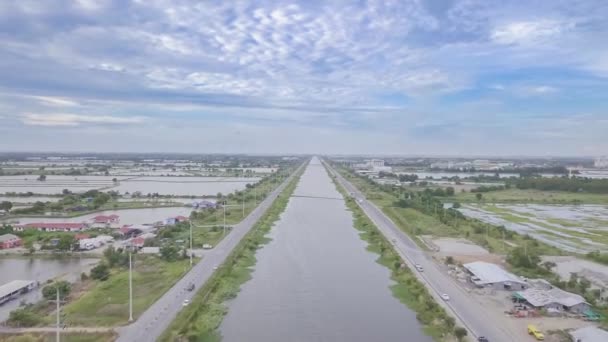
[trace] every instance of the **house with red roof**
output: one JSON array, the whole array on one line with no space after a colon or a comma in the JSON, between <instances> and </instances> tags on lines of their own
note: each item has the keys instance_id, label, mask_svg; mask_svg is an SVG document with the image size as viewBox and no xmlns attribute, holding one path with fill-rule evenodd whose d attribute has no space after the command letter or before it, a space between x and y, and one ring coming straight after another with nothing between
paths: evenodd
<instances>
[{"instance_id":1,"label":"house with red roof","mask_svg":"<svg viewBox=\"0 0 608 342\"><path fill-rule=\"evenodd\" d=\"M22 239L17 236L13 234L3 234L5 235L0 235L0 249L6 249L18 247L22 245Z\"/></svg>"},{"instance_id":2,"label":"house with red roof","mask_svg":"<svg viewBox=\"0 0 608 342\"><path fill-rule=\"evenodd\" d=\"M90 234L82 233L77 233L79 234L75 234L74 237L77 240L81 240L88 239L90 238Z\"/></svg>"},{"instance_id":3,"label":"house with red roof","mask_svg":"<svg viewBox=\"0 0 608 342\"><path fill-rule=\"evenodd\" d=\"M143 231L140 229L136 228L131 225L125 225L119 229L118 234L122 236L124 239L134 237L141 234Z\"/></svg>"},{"instance_id":4,"label":"house with red roof","mask_svg":"<svg viewBox=\"0 0 608 342\"><path fill-rule=\"evenodd\" d=\"M74 232L81 231L88 228L88 225L84 223L70 223L72 222L64 223L50 223L39 222L35 223L19 224L12 227L16 231L22 231L26 230L31 229L48 232Z\"/></svg>"},{"instance_id":5,"label":"house with red roof","mask_svg":"<svg viewBox=\"0 0 608 342\"><path fill-rule=\"evenodd\" d=\"M118 228L118 225L120 221L119 215L112 214L110 215L99 215L92 218L92 227L97 228Z\"/></svg>"}]
</instances>

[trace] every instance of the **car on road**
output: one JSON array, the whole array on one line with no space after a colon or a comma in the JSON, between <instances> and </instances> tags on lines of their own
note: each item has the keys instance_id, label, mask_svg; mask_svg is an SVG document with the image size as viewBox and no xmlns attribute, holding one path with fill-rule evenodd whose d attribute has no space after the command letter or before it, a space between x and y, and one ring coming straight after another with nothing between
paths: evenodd
<instances>
[{"instance_id":1,"label":"car on road","mask_svg":"<svg viewBox=\"0 0 608 342\"><path fill-rule=\"evenodd\" d=\"M202 248L205 249L212 249L213 247L212 245L208 244L203 244Z\"/></svg>"},{"instance_id":2,"label":"car on road","mask_svg":"<svg viewBox=\"0 0 608 342\"><path fill-rule=\"evenodd\" d=\"M183 306L188 306L190 304L190 300L189 299L185 299L183 302Z\"/></svg>"},{"instance_id":3,"label":"car on road","mask_svg":"<svg viewBox=\"0 0 608 342\"><path fill-rule=\"evenodd\" d=\"M217 270L218 269L218 265L215 265L213 268L213 270Z\"/></svg>"},{"instance_id":4,"label":"car on road","mask_svg":"<svg viewBox=\"0 0 608 342\"><path fill-rule=\"evenodd\" d=\"M196 288L195 287L194 283L190 283L188 287L187 288L188 291L192 291Z\"/></svg>"},{"instance_id":5,"label":"car on road","mask_svg":"<svg viewBox=\"0 0 608 342\"><path fill-rule=\"evenodd\" d=\"M528 328L528 333L533 336L536 340L544 340L544 334L538 330L538 329L535 325L529 324L527 328Z\"/></svg>"},{"instance_id":6,"label":"car on road","mask_svg":"<svg viewBox=\"0 0 608 342\"><path fill-rule=\"evenodd\" d=\"M441 298L446 301L449 301L450 299L449 295L444 293L442 295L441 293Z\"/></svg>"},{"instance_id":7,"label":"car on road","mask_svg":"<svg viewBox=\"0 0 608 342\"><path fill-rule=\"evenodd\" d=\"M489 342L489 341L486 337L482 336L481 336L477 338L477 341L480 342Z\"/></svg>"},{"instance_id":8,"label":"car on road","mask_svg":"<svg viewBox=\"0 0 608 342\"><path fill-rule=\"evenodd\" d=\"M423 267L419 264L415 264L415 268L420 272L424 271L423 270Z\"/></svg>"}]
</instances>

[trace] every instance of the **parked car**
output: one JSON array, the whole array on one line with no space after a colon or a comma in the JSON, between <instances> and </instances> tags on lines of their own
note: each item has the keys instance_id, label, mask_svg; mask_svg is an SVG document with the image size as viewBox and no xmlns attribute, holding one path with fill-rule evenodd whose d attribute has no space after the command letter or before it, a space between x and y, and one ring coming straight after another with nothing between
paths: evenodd
<instances>
[{"instance_id":1,"label":"parked car","mask_svg":"<svg viewBox=\"0 0 608 342\"><path fill-rule=\"evenodd\" d=\"M538 330L536 326L531 324L529 324L528 327L528 333L534 337L535 337L536 340L544 340L544 334Z\"/></svg>"},{"instance_id":2,"label":"parked car","mask_svg":"<svg viewBox=\"0 0 608 342\"><path fill-rule=\"evenodd\" d=\"M441 293L441 298L446 301L449 301L450 299L449 295L444 293L442 295Z\"/></svg>"},{"instance_id":3,"label":"parked car","mask_svg":"<svg viewBox=\"0 0 608 342\"><path fill-rule=\"evenodd\" d=\"M486 337L482 336L478 337L477 341L480 342L489 342L489 341Z\"/></svg>"}]
</instances>

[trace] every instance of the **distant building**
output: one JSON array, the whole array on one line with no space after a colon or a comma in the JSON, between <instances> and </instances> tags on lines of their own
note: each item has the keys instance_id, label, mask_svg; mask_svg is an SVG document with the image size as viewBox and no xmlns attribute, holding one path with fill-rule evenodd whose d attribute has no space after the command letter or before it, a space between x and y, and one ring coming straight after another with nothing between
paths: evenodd
<instances>
[{"instance_id":1,"label":"distant building","mask_svg":"<svg viewBox=\"0 0 608 342\"><path fill-rule=\"evenodd\" d=\"M470 281L479 287L488 287L499 290L521 290L527 288L528 284L521 278L507 271L495 264L478 261L462 265L470 274Z\"/></svg>"},{"instance_id":2,"label":"distant building","mask_svg":"<svg viewBox=\"0 0 608 342\"><path fill-rule=\"evenodd\" d=\"M29 229L35 229L40 231L51 232L74 232L83 230L88 228L88 225L81 223L35 223L19 224L12 227L16 231L23 231Z\"/></svg>"},{"instance_id":3,"label":"distant building","mask_svg":"<svg viewBox=\"0 0 608 342\"><path fill-rule=\"evenodd\" d=\"M608 157L606 156L602 156L604 157L599 157L595 159L594 163L594 167L597 168L608 168Z\"/></svg>"},{"instance_id":4,"label":"distant building","mask_svg":"<svg viewBox=\"0 0 608 342\"><path fill-rule=\"evenodd\" d=\"M5 235L0 235L0 249L8 249L17 247L22 246L22 240L17 236L13 234L3 234Z\"/></svg>"}]
</instances>

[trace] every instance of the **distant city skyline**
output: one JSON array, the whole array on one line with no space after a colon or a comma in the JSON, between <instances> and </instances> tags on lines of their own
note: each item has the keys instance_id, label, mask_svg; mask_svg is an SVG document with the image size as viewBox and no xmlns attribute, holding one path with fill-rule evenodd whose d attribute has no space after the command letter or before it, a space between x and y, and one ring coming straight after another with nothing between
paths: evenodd
<instances>
[{"instance_id":1,"label":"distant city skyline","mask_svg":"<svg viewBox=\"0 0 608 342\"><path fill-rule=\"evenodd\" d=\"M0 2L0 151L245 153L258 154L360 154L450 156L608 156L608 5L600 0L572 2L564 0L529 1L467 0L338 1L332 2L272 0L241 2L79 0L9 1Z\"/></svg>"}]
</instances>

